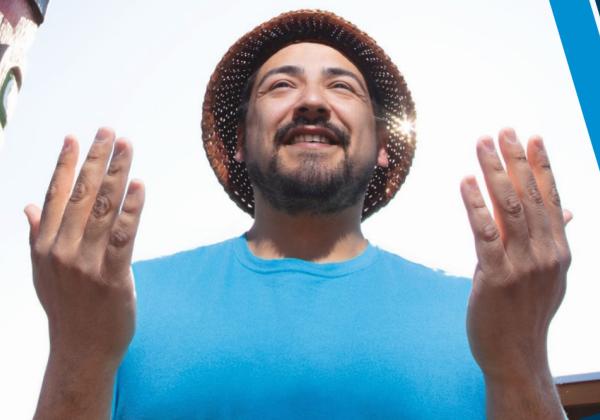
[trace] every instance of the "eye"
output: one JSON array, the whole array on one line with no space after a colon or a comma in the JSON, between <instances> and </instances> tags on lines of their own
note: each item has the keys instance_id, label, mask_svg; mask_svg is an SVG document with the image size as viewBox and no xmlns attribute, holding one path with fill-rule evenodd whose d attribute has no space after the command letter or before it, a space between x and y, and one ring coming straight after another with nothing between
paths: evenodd
<instances>
[{"instance_id":1,"label":"eye","mask_svg":"<svg viewBox=\"0 0 600 420\"><path fill-rule=\"evenodd\" d=\"M340 81L335 81L337 82L333 82L330 86L333 88L338 89L345 89L350 91L354 91L354 89L348 83Z\"/></svg>"},{"instance_id":2,"label":"eye","mask_svg":"<svg viewBox=\"0 0 600 420\"><path fill-rule=\"evenodd\" d=\"M282 81L278 81L272 84L270 88L271 90L283 88L293 87L293 86L289 81L285 80L280 80Z\"/></svg>"}]
</instances>

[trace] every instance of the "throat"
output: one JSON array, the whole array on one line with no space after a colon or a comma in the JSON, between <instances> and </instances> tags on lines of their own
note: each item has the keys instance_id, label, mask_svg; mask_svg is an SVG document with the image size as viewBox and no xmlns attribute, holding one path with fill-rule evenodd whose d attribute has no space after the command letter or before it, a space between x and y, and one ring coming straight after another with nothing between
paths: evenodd
<instances>
[{"instance_id":1,"label":"throat","mask_svg":"<svg viewBox=\"0 0 600 420\"><path fill-rule=\"evenodd\" d=\"M347 211L333 215L325 216L291 216L283 214L264 215L257 211L254 226L245 234L249 249L255 256L266 259L294 258L319 263L343 262L358 256L366 249L368 243L362 234L360 227L360 211L356 216Z\"/></svg>"}]
</instances>

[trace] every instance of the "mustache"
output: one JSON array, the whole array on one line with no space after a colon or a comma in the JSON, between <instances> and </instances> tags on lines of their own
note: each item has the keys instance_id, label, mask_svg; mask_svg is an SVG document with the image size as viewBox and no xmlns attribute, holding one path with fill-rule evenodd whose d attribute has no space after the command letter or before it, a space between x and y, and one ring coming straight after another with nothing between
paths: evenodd
<instances>
[{"instance_id":1,"label":"mustache","mask_svg":"<svg viewBox=\"0 0 600 420\"><path fill-rule=\"evenodd\" d=\"M331 131L336 137L341 147L347 148L350 143L350 135L346 130L328 121L321 120L311 121L305 118L299 118L279 128L275 133L274 138L275 144L277 147L281 146L289 131L298 127L308 125L325 128Z\"/></svg>"}]
</instances>

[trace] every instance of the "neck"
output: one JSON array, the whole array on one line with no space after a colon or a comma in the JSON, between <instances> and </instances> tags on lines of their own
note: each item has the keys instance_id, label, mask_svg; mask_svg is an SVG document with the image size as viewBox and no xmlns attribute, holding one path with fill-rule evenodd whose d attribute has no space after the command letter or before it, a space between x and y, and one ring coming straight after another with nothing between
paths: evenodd
<instances>
[{"instance_id":1,"label":"neck","mask_svg":"<svg viewBox=\"0 0 600 420\"><path fill-rule=\"evenodd\" d=\"M331 215L291 215L275 209L259 198L256 193L255 202L255 222L247 234L248 245L252 253L258 257L267 259L286 258L296 258L320 263L344 261L358 256L367 247L367 241L363 236L360 228L361 220L362 203Z\"/></svg>"}]
</instances>

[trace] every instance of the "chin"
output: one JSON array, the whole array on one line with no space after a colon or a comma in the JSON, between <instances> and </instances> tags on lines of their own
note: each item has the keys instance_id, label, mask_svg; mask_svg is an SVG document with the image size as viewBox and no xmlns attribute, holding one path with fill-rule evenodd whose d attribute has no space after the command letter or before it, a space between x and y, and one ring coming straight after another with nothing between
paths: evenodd
<instances>
[{"instance_id":1,"label":"chin","mask_svg":"<svg viewBox=\"0 0 600 420\"><path fill-rule=\"evenodd\" d=\"M294 162L294 168L288 167L275 155L268 166L268 170L261 170L256 163L249 163L247 169L253 186L261 191L261 194L270 205L276 209L294 215L298 214L325 215L336 213L355 205L364 199L364 194L372 175L374 165L368 165L358 170L347 158L336 164L327 164L320 159L315 159L308 155L299 161Z\"/></svg>"}]
</instances>

